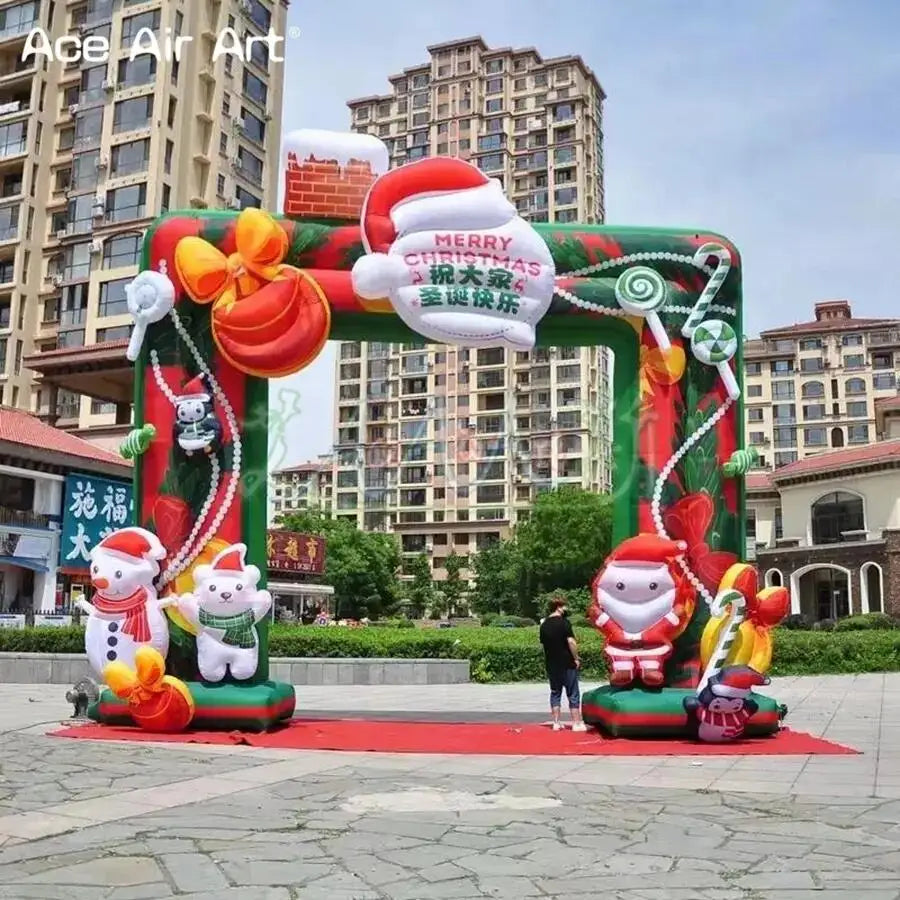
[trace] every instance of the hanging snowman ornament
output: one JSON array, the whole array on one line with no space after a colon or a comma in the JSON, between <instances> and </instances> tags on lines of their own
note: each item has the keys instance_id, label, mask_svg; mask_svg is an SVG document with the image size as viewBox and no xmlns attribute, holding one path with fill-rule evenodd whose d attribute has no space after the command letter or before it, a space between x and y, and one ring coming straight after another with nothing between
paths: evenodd
<instances>
[{"instance_id":1,"label":"hanging snowman ornament","mask_svg":"<svg viewBox=\"0 0 900 900\"><path fill-rule=\"evenodd\" d=\"M175 414L174 439L179 448L189 457L197 453L212 454L219 448L222 435L222 428L216 415L211 393L207 386L205 376L201 374L190 380L175 399Z\"/></svg>"}]
</instances>

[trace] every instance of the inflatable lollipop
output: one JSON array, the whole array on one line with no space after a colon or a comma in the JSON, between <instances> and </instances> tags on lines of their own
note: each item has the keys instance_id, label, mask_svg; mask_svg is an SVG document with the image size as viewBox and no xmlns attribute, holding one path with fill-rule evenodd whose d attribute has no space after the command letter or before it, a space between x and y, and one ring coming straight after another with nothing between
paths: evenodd
<instances>
[{"instance_id":1,"label":"inflatable lollipop","mask_svg":"<svg viewBox=\"0 0 900 900\"><path fill-rule=\"evenodd\" d=\"M618 277L615 287L615 296L619 305L626 313L645 319L660 349L666 351L671 349L670 341L658 314L667 301L667 289L666 282L656 270L643 266L636 266L628 269Z\"/></svg>"},{"instance_id":2,"label":"inflatable lollipop","mask_svg":"<svg viewBox=\"0 0 900 900\"><path fill-rule=\"evenodd\" d=\"M721 320L709 320L696 327L693 333L691 343L694 356L705 365L715 365L730 397L734 401L740 397L740 388L730 366L730 360L735 356L738 345L737 335L729 324Z\"/></svg>"},{"instance_id":3,"label":"inflatable lollipop","mask_svg":"<svg viewBox=\"0 0 900 900\"><path fill-rule=\"evenodd\" d=\"M137 360L149 324L161 321L172 309L175 303L175 287L164 273L148 270L138 274L134 280L126 286L125 291L127 307L135 322L126 355L127 359L133 362Z\"/></svg>"}]
</instances>

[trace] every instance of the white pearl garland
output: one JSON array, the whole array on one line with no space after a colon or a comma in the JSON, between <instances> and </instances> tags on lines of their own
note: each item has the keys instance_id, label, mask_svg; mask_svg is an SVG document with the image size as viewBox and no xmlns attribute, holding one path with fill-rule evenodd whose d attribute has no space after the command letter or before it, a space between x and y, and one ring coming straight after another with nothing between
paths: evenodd
<instances>
[{"instance_id":1,"label":"white pearl garland","mask_svg":"<svg viewBox=\"0 0 900 900\"><path fill-rule=\"evenodd\" d=\"M726 415L734 401L727 397L717 411L693 433L684 442L669 459L660 471L654 486L651 502L651 516L658 535L665 539L670 538L664 526L661 508L663 491L666 483L677 465L690 449ZM684 557L679 557L678 562L693 586L708 605L712 607L714 603L714 598L691 569Z\"/></svg>"},{"instance_id":2,"label":"white pearl garland","mask_svg":"<svg viewBox=\"0 0 900 900\"><path fill-rule=\"evenodd\" d=\"M711 277L716 269L707 265L698 265L693 256L664 252L641 252L597 263L574 271L556 274L557 280L562 278L583 277L636 262L662 261L683 263L698 269ZM624 317L628 314L618 308L601 307L580 299L570 291L557 287L554 292L577 307L603 315L607 315ZM691 307L668 305L663 308L663 312L688 315L693 311ZM713 304L710 309L721 314L736 316L735 308Z\"/></svg>"},{"instance_id":3,"label":"white pearl garland","mask_svg":"<svg viewBox=\"0 0 900 900\"><path fill-rule=\"evenodd\" d=\"M232 469L223 500L209 527L194 547L190 550L209 514L218 491L221 475L221 466L216 455L210 457L211 471L210 488L191 533L161 577L159 584L162 588L189 568L220 528L233 503L240 480L242 457L242 444L239 425L229 400L182 322L174 308L169 313L177 332L187 347L200 371L205 374L215 397L224 412L232 443ZM165 382L156 351L150 350L151 367L157 386L173 406L177 405L177 396ZM163 260L159 268L162 273L165 264Z\"/></svg>"}]
</instances>

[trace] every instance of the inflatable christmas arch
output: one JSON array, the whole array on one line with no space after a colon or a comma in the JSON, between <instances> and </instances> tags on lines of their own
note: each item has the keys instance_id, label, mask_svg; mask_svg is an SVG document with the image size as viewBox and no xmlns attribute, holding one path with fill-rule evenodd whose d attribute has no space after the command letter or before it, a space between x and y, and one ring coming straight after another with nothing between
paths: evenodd
<instances>
[{"instance_id":1,"label":"inflatable christmas arch","mask_svg":"<svg viewBox=\"0 0 900 900\"><path fill-rule=\"evenodd\" d=\"M431 341L471 347L605 345L614 352L614 542L617 548L594 580L593 620L606 636L612 685L586 694L585 719L620 734L691 733L713 741L777 729L778 711L772 700L752 693L771 661L771 627L784 614L785 595L757 591L754 569L743 564L744 475L753 460L742 448L740 258L733 245L720 235L687 230L525 222L495 181L459 158L428 158L388 171L387 148L372 136L303 131L287 136L284 152L285 202L281 217L258 210L171 213L156 221L145 239L142 270L126 292L135 327L128 352L136 367L135 426L122 450L135 461L135 527L111 536L95 550L87 642L94 668L117 664L93 716L107 722L148 720L165 729L160 709L174 708L171 727L185 727L185 709L205 728L267 728L294 714L294 688L269 680L267 642L272 599L265 590L268 379L297 372L316 358L326 340Z\"/></svg>"}]
</instances>

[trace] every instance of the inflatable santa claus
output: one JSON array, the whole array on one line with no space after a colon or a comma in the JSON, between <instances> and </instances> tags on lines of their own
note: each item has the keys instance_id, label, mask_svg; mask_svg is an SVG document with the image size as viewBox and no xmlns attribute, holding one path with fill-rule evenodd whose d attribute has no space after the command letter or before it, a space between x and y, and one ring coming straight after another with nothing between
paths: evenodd
<instances>
[{"instance_id":1,"label":"inflatable santa claus","mask_svg":"<svg viewBox=\"0 0 900 900\"><path fill-rule=\"evenodd\" d=\"M677 561L687 548L683 542L676 542L650 534L642 534L622 542L610 555L592 583L593 603L588 616L607 639L605 649L610 665L610 683L623 686L637 679L652 687L662 686L664 679L663 667L673 650L673 641L686 629L694 610L696 594Z\"/></svg>"},{"instance_id":2,"label":"inflatable santa claus","mask_svg":"<svg viewBox=\"0 0 900 900\"><path fill-rule=\"evenodd\" d=\"M388 172L378 178L367 195L361 219L362 240L368 254L356 261L351 274L355 292L367 301L388 299L400 318L417 333L437 341L468 346L495 346L502 343L526 351L535 344L535 326L549 309L555 286L555 267L546 243L508 201L499 182L486 177L478 168L462 160L453 158L427 158Z\"/></svg>"},{"instance_id":3,"label":"inflatable santa claus","mask_svg":"<svg viewBox=\"0 0 900 900\"><path fill-rule=\"evenodd\" d=\"M159 562L167 553L155 535L139 527L130 527L111 533L91 550L91 581L95 592L90 602L83 599L78 604L88 615L85 637L85 648L91 667L99 677L110 662L119 662L134 669L136 648L148 644L165 657L168 651L169 633L164 607L175 601L168 599L159 601L153 583L159 572Z\"/></svg>"}]
</instances>

